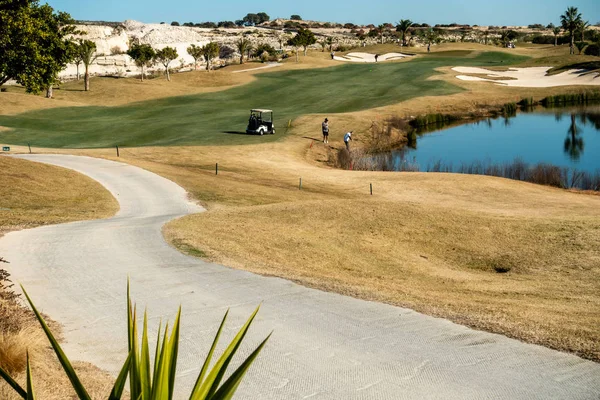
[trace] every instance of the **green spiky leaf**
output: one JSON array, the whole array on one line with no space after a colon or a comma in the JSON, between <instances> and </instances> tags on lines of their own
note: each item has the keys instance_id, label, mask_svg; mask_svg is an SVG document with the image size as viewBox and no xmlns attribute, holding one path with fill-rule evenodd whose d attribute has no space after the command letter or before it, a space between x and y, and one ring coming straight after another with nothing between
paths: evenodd
<instances>
[{"instance_id":1,"label":"green spiky leaf","mask_svg":"<svg viewBox=\"0 0 600 400\"><path fill-rule=\"evenodd\" d=\"M221 381L231 360L237 351L249 328L260 307L259 305L231 342L214 366L199 389L194 395L193 400L199 400L209 398L216 392Z\"/></svg>"},{"instance_id":2,"label":"green spiky leaf","mask_svg":"<svg viewBox=\"0 0 600 400\"><path fill-rule=\"evenodd\" d=\"M116 380L109 396L108 400L120 400L126 383L127 377L129 370L132 357L132 352L129 352L128 356Z\"/></svg>"},{"instance_id":3,"label":"green spiky leaf","mask_svg":"<svg viewBox=\"0 0 600 400\"><path fill-rule=\"evenodd\" d=\"M219 327L214 339L211 347L206 357L203 365L199 375L198 376L190 397L190 400L195 400L199 399L199 394L200 388L208 370L213 355L221 334L222 330L224 326L229 312L229 308L225 314Z\"/></svg>"},{"instance_id":4,"label":"green spiky leaf","mask_svg":"<svg viewBox=\"0 0 600 400\"><path fill-rule=\"evenodd\" d=\"M5 370L0 367L0 377L6 381L10 387L12 387L17 393L20 396L24 399L26 399L27 395L27 394L26 390L21 387Z\"/></svg>"},{"instance_id":5,"label":"green spiky leaf","mask_svg":"<svg viewBox=\"0 0 600 400\"><path fill-rule=\"evenodd\" d=\"M21 287L37 319L49 340L63 368L80 400L92 400L81 382L68 359L47 325L45 321L35 306L22 285Z\"/></svg>"},{"instance_id":6,"label":"green spiky leaf","mask_svg":"<svg viewBox=\"0 0 600 400\"><path fill-rule=\"evenodd\" d=\"M235 393L244 376L270 337L272 333L271 333L236 370L211 398L211 400L230 400Z\"/></svg>"},{"instance_id":7,"label":"green spiky leaf","mask_svg":"<svg viewBox=\"0 0 600 400\"><path fill-rule=\"evenodd\" d=\"M36 397L34 391L33 387L31 370L29 356L28 351L27 353L27 375L26 379L27 383L27 400L35 400Z\"/></svg>"}]
</instances>

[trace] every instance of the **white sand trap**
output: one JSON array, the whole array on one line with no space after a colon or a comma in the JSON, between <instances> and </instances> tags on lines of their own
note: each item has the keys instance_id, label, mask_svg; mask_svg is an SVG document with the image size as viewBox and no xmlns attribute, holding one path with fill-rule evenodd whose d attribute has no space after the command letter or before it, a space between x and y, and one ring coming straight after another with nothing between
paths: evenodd
<instances>
[{"instance_id":1,"label":"white sand trap","mask_svg":"<svg viewBox=\"0 0 600 400\"><path fill-rule=\"evenodd\" d=\"M334 56L334 60L341 61L359 62L368 63L375 63L375 54L359 52L348 53L348 54L344 56ZM378 62L397 60L408 57L410 57L409 55L400 53L387 53L378 56Z\"/></svg>"},{"instance_id":2,"label":"white sand trap","mask_svg":"<svg viewBox=\"0 0 600 400\"><path fill-rule=\"evenodd\" d=\"M281 66L281 64L277 63L268 63L267 65L259 67L241 70L231 72L233 73L239 73L253 71L271 68Z\"/></svg>"},{"instance_id":3,"label":"white sand trap","mask_svg":"<svg viewBox=\"0 0 600 400\"><path fill-rule=\"evenodd\" d=\"M600 86L600 74L596 73L591 73L585 70L571 70L555 75L547 76L547 72L551 67L511 68L507 71L494 71L482 68L468 67L454 67L453 71L465 74L472 74L485 75L493 79L487 79L483 77L466 75L458 75L456 78L467 81L483 81L492 82L499 85L518 87L549 87L579 85L589 85Z\"/></svg>"}]
</instances>

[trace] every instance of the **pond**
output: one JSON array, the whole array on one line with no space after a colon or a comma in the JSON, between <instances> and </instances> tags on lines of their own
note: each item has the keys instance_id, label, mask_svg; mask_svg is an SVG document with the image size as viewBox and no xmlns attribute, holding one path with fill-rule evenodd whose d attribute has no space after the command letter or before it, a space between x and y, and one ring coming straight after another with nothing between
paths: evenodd
<instances>
[{"instance_id":1,"label":"pond","mask_svg":"<svg viewBox=\"0 0 600 400\"><path fill-rule=\"evenodd\" d=\"M391 170L414 170L425 171L440 170L458 172L466 166L504 164L512 163L517 160L529 165L544 163L594 174L600 171L600 105L575 108L547 109L531 112L520 112L516 116L482 120L428 133L419 133L413 146L391 152Z\"/></svg>"}]
</instances>

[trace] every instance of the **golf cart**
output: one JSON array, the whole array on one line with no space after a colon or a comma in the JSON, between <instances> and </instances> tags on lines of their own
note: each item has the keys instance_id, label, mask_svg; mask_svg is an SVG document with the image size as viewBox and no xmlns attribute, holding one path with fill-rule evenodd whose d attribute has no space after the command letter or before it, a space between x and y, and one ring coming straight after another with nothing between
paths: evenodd
<instances>
[{"instance_id":1,"label":"golf cart","mask_svg":"<svg viewBox=\"0 0 600 400\"><path fill-rule=\"evenodd\" d=\"M252 109L250 115L246 133L251 134L258 134L262 135L266 133L275 134L275 129L273 119L273 111L264 109Z\"/></svg>"}]
</instances>

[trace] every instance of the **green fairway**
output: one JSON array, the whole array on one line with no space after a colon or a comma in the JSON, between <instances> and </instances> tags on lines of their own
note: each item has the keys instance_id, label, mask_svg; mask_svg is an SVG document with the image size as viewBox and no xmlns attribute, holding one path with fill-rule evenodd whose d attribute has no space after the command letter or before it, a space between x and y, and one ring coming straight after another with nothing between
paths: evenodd
<instances>
[{"instance_id":1,"label":"green fairway","mask_svg":"<svg viewBox=\"0 0 600 400\"><path fill-rule=\"evenodd\" d=\"M496 52L483 53L471 58L468 51L461 55L454 52L423 57L405 63L357 64L345 64L331 68L287 71L262 74L253 83L220 92L168 98L115 107L70 107L30 112L15 116L0 116L0 125L15 129L0 133L0 143L46 147L84 148L120 146L245 144L275 140L284 134L287 121L303 114L350 112L397 103L417 96L454 94L463 89L439 80L427 80L437 67L452 65L486 66L514 64L527 58ZM276 135L263 137L235 134L244 132L250 108L270 108L274 110L277 130Z\"/></svg>"}]
</instances>

